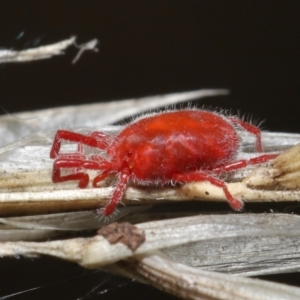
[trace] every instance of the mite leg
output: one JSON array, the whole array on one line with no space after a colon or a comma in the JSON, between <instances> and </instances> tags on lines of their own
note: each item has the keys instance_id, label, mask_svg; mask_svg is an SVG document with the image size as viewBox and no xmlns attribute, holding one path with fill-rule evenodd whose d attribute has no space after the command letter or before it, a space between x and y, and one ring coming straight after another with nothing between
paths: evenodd
<instances>
[{"instance_id":1,"label":"mite leg","mask_svg":"<svg viewBox=\"0 0 300 300\"><path fill-rule=\"evenodd\" d=\"M64 157L65 158L72 158L72 155L81 155L82 157L83 147L81 146L86 145L92 147L96 147L100 149L107 149L108 145L111 140L111 137L101 132L93 132L87 135L82 134L64 130L58 130L55 136L51 151L50 152L50 158ZM60 149L62 140L74 142L78 143L78 153L72 154L59 154Z\"/></svg>"},{"instance_id":2,"label":"mite leg","mask_svg":"<svg viewBox=\"0 0 300 300\"><path fill-rule=\"evenodd\" d=\"M241 127L248 132L255 135L256 137L256 148L257 152L262 152L262 145L261 136L261 132L259 128L241 120L237 118L231 117L227 118L229 119L231 123L237 125Z\"/></svg>"},{"instance_id":3,"label":"mite leg","mask_svg":"<svg viewBox=\"0 0 300 300\"><path fill-rule=\"evenodd\" d=\"M93 181L93 187L97 188L98 187L98 183L106 178L110 173L110 172L108 169L107 171L103 172L99 175L96 176Z\"/></svg>"},{"instance_id":4,"label":"mite leg","mask_svg":"<svg viewBox=\"0 0 300 300\"><path fill-rule=\"evenodd\" d=\"M53 165L52 180L55 183L68 181L75 180L79 180L78 185L81 188L87 188L89 181L89 177L87 173L81 172L76 172L72 174L65 175L61 175L61 169L64 168L82 169L100 170L104 170L105 173L107 169L110 170L111 166L110 162L104 161L100 162L100 163L92 161L87 160L75 159L65 159L63 158L55 160Z\"/></svg>"},{"instance_id":5,"label":"mite leg","mask_svg":"<svg viewBox=\"0 0 300 300\"><path fill-rule=\"evenodd\" d=\"M233 197L229 191L226 185L223 181L216 178L206 173L202 172L191 172L193 173L179 174L174 174L172 180L179 182L190 183L190 182L201 181L208 181L212 184L223 189L224 193L229 204L233 209L238 211L242 209L243 207L243 203L242 201L238 199Z\"/></svg>"},{"instance_id":6,"label":"mite leg","mask_svg":"<svg viewBox=\"0 0 300 300\"><path fill-rule=\"evenodd\" d=\"M113 170L117 168L110 162L107 162L104 158L98 155L91 155L90 158L91 162L92 161L106 166L102 169L105 171L100 172L102 173L98 175L94 178L93 183L93 187L97 188L98 187L98 183L103 180L109 175L116 172L113 172Z\"/></svg>"},{"instance_id":7,"label":"mite leg","mask_svg":"<svg viewBox=\"0 0 300 300\"><path fill-rule=\"evenodd\" d=\"M214 173L217 174L223 172L228 172L244 168L249 165L251 165L263 163L275 158L280 154L266 154L247 160L241 160L230 162L230 163L219 166L212 169L210 170Z\"/></svg>"},{"instance_id":8,"label":"mite leg","mask_svg":"<svg viewBox=\"0 0 300 300\"><path fill-rule=\"evenodd\" d=\"M115 210L117 205L121 202L123 196L126 190L128 181L130 177L130 175L129 171L122 171L124 172L120 174L118 182L111 198L109 202L105 207L97 209L96 212L98 215L102 215L106 217L111 215Z\"/></svg>"}]
</instances>

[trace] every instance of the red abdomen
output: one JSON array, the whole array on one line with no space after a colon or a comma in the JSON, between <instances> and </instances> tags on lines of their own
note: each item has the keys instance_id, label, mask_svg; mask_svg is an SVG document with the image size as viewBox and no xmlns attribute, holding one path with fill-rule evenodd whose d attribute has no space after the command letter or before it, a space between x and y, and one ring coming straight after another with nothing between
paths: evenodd
<instances>
[{"instance_id":1,"label":"red abdomen","mask_svg":"<svg viewBox=\"0 0 300 300\"><path fill-rule=\"evenodd\" d=\"M146 117L133 123L120 132L115 141L111 146L108 153L112 161L120 168L124 168L125 163L131 171L133 180L148 181L166 181L171 180L173 175L177 173L184 173L199 170L206 170L233 160L237 153L239 146L239 138L233 126L223 117L215 113L199 110L184 110L169 112Z\"/></svg>"}]
</instances>

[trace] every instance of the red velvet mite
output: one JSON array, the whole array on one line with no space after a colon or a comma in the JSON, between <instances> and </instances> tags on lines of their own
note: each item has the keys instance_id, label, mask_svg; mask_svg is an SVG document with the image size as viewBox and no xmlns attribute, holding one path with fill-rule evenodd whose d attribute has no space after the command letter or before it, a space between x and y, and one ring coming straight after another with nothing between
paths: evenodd
<instances>
[{"instance_id":1,"label":"red velvet mite","mask_svg":"<svg viewBox=\"0 0 300 300\"><path fill-rule=\"evenodd\" d=\"M100 174L93 179L93 186L97 188L97 183L113 173L119 177L111 199L106 207L97 209L97 213L107 216L111 215L122 198L129 181L137 185L146 185L165 186L171 183L186 183L198 181L207 181L216 186L222 188L231 207L235 210L241 210L244 202L233 197L228 190L225 183L216 177L220 173L239 169L251 164L266 162L275 156L266 154L249 160L236 160L237 155L240 148L240 140L236 130L237 126L255 135L257 152L262 152L261 134L258 128L235 117L226 117L219 114L202 110L190 109L164 112L144 117L131 123L126 127L115 137L96 131L85 135L64 130L57 131L51 151L50 157L55 159L53 169L52 179L54 183L72 180L79 180L79 188L86 188L89 182L89 175L80 170L99 170ZM59 154L62 140L78 143L78 151L74 153ZM107 152L107 160L98 155L86 156L83 152L83 145L98 148ZM74 169L72 174L66 175L61 175L61 169L68 168Z\"/></svg>"}]
</instances>

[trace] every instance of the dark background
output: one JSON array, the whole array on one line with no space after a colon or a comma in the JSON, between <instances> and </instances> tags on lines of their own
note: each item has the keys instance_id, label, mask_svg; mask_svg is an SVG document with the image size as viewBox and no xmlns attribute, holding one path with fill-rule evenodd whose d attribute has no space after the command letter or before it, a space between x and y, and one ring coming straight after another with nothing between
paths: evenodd
<instances>
[{"instance_id":1,"label":"dark background","mask_svg":"<svg viewBox=\"0 0 300 300\"><path fill-rule=\"evenodd\" d=\"M18 50L55 42L77 34L79 44L97 37L101 41L99 53L86 52L76 65L70 64L77 52L74 48L67 51L67 55L32 63L8 64L0 66L0 104L11 113L20 111L137 97L207 88L227 88L232 91L228 97L209 98L201 103L252 115L256 119L265 121L263 128L274 131L300 132L299 114L300 110L299 64L299 35L300 1L208 1L183 0L145 1L141 0L123 1L110 0L104 1L42 1L0 1L0 47ZM92 280L86 271L74 265L51 259L33 260L23 259L19 260L9 259L0 263L0 296L53 282L50 286L11 299L31 299L40 291L39 299L75 299L83 295L107 278L96 273ZM116 288L98 297L105 299L151 299L158 296L145 287L141 288L130 282L126 287ZM286 275L279 278L300 286L298 281ZM78 280L67 279L75 276L84 276ZM60 284L53 283L60 280L68 281Z\"/></svg>"}]
</instances>

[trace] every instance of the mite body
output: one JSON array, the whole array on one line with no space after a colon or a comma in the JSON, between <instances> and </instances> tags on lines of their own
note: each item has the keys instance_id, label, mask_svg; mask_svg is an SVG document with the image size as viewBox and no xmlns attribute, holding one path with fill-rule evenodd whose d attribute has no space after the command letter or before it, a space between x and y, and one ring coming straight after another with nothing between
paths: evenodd
<instances>
[{"instance_id":1,"label":"mite body","mask_svg":"<svg viewBox=\"0 0 300 300\"><path fill-rule=\"evenodd\" d=\"M50 158L55 158L53 169L53 182L61 182L71 180L79 180L79 187L83 188L87 187L89 180L88 174L77 170L86 169L99 170L100 174L93 179L93 186L97 188L97 183L109 175L114 174L118 176L118 181L111 199L106 207L98 209L98 213L107 216L111 215L122 198L129 180L138 185L148 185L163 186L173 183L185 183L197 181L208 181L217 186L222 188L231 207L236 210L240 210L243 206L242 202L231 195L224 182L216 177L219 173L239 169L251 164L261 163L269 160L275 156L266 154L250 160L236 160L240 147L240 140L235 127L238 126L256 136L256 149L258 153L262 151L260 130L256 127L237 118L231 117L225 117L216 113L194 109L189 110L169 111L141 118L131 123L126 127L114 138L101 132L93 132L87 135L61 130L57 132L50 154ZM78 151L74 153L60 154L61 139L78 143ZM82 145L98 148L107 152L107 159L97 155L85 156ZM61 176L61 168L70 168L75 170L72 174Z\"/></svg>"}]
</instances>

